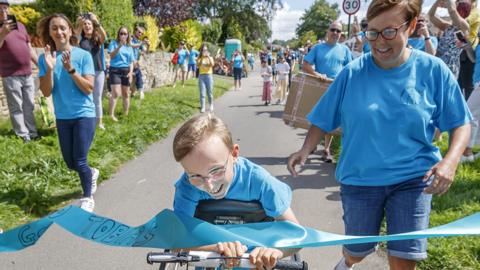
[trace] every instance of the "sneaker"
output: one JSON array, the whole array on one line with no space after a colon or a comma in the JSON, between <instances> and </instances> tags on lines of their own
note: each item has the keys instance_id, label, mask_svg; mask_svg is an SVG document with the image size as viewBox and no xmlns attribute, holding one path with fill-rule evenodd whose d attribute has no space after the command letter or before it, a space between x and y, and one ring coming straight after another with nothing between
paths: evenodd
<instances>
[{"instance_id":1,"label":"sneaker","mask_svg":"<svg viewBox=\"0 0 480 270\"><path fill-rule=\"evenodd\" d=\"M96 168L91 168L92 174L92 179L91 192L92 196L96 191L97 189L97 181L99 177L99 170Z\"/></svg>"},{"instance_id":2,"label":"sneaker","mask_svg":"<svg viewBox=\"0 0 480 270\"><path fill-rule=\"evenodd\" d=\"M99 129L104 130L105 130L105 127L103 123L98 125Z\"/></svg>"},{"instance_id":3,"label":"sneaker","mask_svg":"<svg viewBox=\"0 0 480 270\"><path fill-rule=\"evenodd\" d=\"M475 156L473 154L471 155L467 155L469 156L462 155L461 160L460 158L460 163L469 163L474 161L475 160Z\"/></svg>"},{"instance_id":4,"label":"sneaker","mask_svg":"<svg viewBox=\"0 0 480 270\"><path fill-rule=\"evenodd\" d=\"M84 197L80 199L80 208L88 212L93 212L95 204L94 201L93 197Z\"/></svg>"},{"instance_id":5,"label":"sneaker","mask_svg":"<svg viewBox=\"0 0 480 270\"><path fill-rule=\"evenodd\" d=\"M213 113L214 109L213 103L212 105L211 103L209 109L211 113L212 111Z\"/></svg>"},{"instance_id":6,"label":"sneaker","mask_svg":"<svg viewBox=\"0 0 480 270\"><path fill-rule=\"evenodd\" d=\"M205 112L205 108L203 106L200 110L201 113L204 113Z\"/></svg>"},{"instance_id":7,"label":"sneaker","mask_svg":"<svg viewBox=\"0 0 480 270\"><path fill-rule=\"evenodd\" d=\"M335 270L353 270L354 268L353 264L352 267L348 267L346 264L345 259L343 256L342 258L337 264L334 269Z\"/></svg>"},{"instance_id":8,"label":"sneaker","mask_svg":"<svg viewBox=\"0 0 480 270\"><path fill-rule=\"evenodd\" d=\"M142 90L139 95L139 97L142 101L144 98L144 94Z\"/></svg>"}]
</instances>

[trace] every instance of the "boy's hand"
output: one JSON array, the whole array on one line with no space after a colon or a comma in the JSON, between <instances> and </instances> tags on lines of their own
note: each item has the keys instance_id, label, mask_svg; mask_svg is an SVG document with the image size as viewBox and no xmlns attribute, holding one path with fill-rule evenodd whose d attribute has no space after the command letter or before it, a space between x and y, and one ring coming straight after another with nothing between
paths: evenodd
<instances>
[{"instance_id":1,"label":"boy's hand","mask_svg":"<svg viewBox=\"0 0 480 270\"><path fill-rule=\"evenodd\" d=\"M241 244L238 240L234 242L221 242L217 243L217 253L218 253L226 257L240 257L247 251L247 247L246 246ZM225 261L228 268L232 268L239 265L240 260L238 259L230 259Z\"/></svg>"},{"instance_id":2,"label":"boy's hand","mask_svg":"<svg viewBox=\"0 0 480 270\"><path fill-rule=\"evenodd\" d=\"M262 270L267 269L272 269L276 264L278 260L284 257L284 252L278 249L272 248L257 247L249 254L250 263L256 265L256 269Z\"/></svg>"}]
</instances>

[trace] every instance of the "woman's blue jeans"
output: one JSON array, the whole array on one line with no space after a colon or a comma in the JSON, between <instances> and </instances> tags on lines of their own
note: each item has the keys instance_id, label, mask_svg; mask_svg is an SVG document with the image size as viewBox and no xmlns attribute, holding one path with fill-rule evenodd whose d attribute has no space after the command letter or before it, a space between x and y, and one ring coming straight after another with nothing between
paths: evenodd
<instances>
[{"instance_id":1,"label":"woman's blue jeans","mask_svg":"<svg viewBox=\"0 0 480 270\"><path fill-rule=\"evenodd\" d=\"M57 129L60 146L63 158L66 163L68 168L77 172L80 178L84 197L91 197L92 173L91 169L88 165L87 158L90 147L94 137L96 124L96 117L91 118L82 118L63 120L57 118Z\"/></svg>"}]
</instances>

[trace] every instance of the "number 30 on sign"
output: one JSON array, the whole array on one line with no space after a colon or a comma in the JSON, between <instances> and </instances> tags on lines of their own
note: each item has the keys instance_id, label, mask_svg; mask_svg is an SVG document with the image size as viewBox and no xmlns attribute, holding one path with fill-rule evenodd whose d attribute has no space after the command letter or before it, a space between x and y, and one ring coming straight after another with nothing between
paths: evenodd
<instances>
[{"instance_id":1,"label":"number 30 on sign","mask_svg":"<svg viewBox=\"0 0 480 270\"><path fill-rule=\"evenodd\" d=\"M355 14L360 8L360 0L344 0L343 3L343 10L346 14L351 15Z\"/></svg>"}]
</instances>

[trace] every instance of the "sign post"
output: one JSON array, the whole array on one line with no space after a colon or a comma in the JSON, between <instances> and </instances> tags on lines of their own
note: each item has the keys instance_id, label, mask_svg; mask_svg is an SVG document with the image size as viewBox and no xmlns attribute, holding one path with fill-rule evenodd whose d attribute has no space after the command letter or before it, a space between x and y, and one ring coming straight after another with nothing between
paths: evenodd
<instances>
[{"instance_id":1,"label":"sign post","mask_svg":"<svg viewBox=\"0 0 480 270\"><path fill-rule=\"evenodd\" d=\"M350 29L351 15L352 15L359 11L361 1L359 0L344 0L342 5L343 9L344 12L349 15L348 20L348 38L350 38Z\"/></svg>"}]
</instances>

